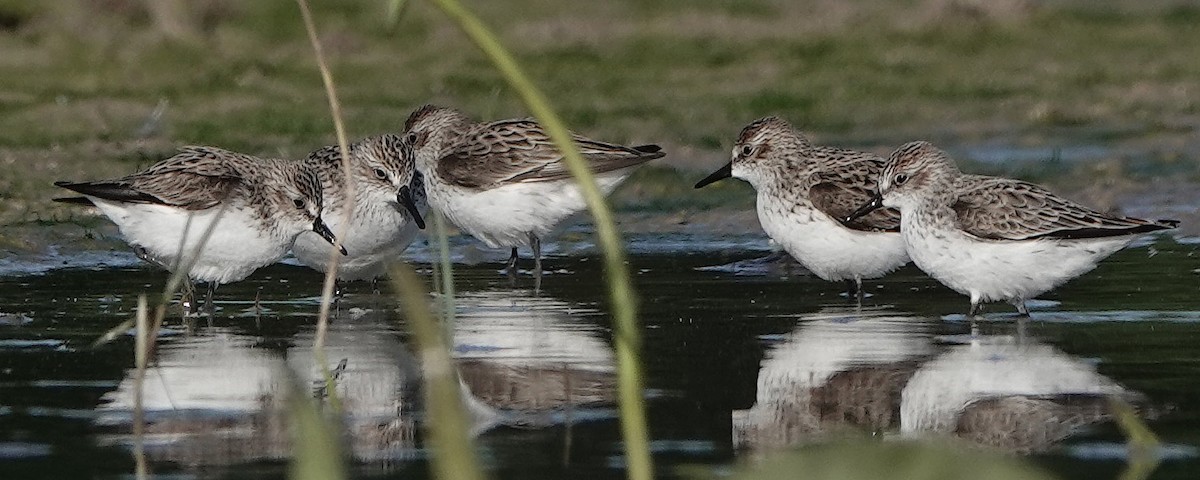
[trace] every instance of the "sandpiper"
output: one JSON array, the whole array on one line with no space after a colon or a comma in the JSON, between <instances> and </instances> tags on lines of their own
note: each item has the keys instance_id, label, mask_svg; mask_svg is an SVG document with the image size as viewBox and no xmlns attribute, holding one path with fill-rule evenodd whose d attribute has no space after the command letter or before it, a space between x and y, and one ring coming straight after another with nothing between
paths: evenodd
<instances>
[{"instance_id":1,"label":"sandpiper","mask_svg":"<svg viewBox=\"0 0 1200 480\"><path fill-rule=\"evenodd\" d=\"M850 295L861 294L862 280L880 277L909 262L899 230L900 214L893 209L880 209L850 221L843 220L858 206L870 199L885 161L881 157L868 153L812 144L784 120L772 116L757 120L744 127L735 144L730 162L696 184L696 189L732 176L749 182L757 191L757 210L760 223L767 234L805 267L826 281L846 281Z\"/></svg>"},{"instance_id":2,"label":"sandpiper","mask_svg":"<svg viewBox=\"0 0 1200 480\"><path fill-rule=\"evenodd\" d=\"M321 215L334 232L340 232L352 206L348 230L342 234L341 243L348 253L338 264L338 280L371 280L384 273L388 263L398 258L425 225L422 216L427 207L421 179L414 175L413 149L397 135L388 134L364 139L349 146L350 172L354 198L349 198L339 146L328 146L310 153L303 163L317 172L323 186L324 208ZM305 232L298 237L291 251L300 263L323 272L329 260L330 245L314 232Z\"/></svg>"},{"instance_id":3,"label":"sandpiper","mask_svg":"<svg viewBox=\"0 0 1200 480\"><path fill-rule=\"evenodd\" d=\"M518 246L529 245L533 251L536 283L541 285L541 239L567 218L587 207L585 202L560 153L540 126L532 120L504 120L480 124L455 109L426 105L413 112L405 123L405 141L415 145L417 172L423 175L428 201L461 229L493 248L512 247L507 270L514 275ZM575 135L574 140L594 173L602 192L609 193L639 165L665 155L656 144L630 147L596 141Z\"/></svg>"},{"instance_id":4,"label":"sandpiper","mask_svg":"<svg viewBox=\"0 0 1200 480\"><path fill-rule=\"evenodd\" d=\"M882 206L897 208L902 212L901 233L910 256L918 267L950 288L971 298L970 316L979 315L983 302L1006 301L1014 305L1021 315L1029 315L1024 302L1094 268L1099 261L1129 244L1136 234L1174 228L1179 222L1171 220L1147 220L1107 215L1062 198L1037 185L1012 179L963 174L947 154L926 142L909 142L892 153L878 182L878 193L848 218L858 218Z\"/></svg>"},{"instance_id":5,"label":"sandpiper","mask_svg":"<svg viewBox=\"0 0 1200 480\"><path fill-rule=\"evenodd\" d=\"M179 153L140 172L119 179L77 183L61 181L54 184L80 193L85 197L60 198L56 201L93 205L117 224L120 232L142 258L171 270L191 264L186 273L191 280L209 283L209 309L214 286L243 279L259 268L275 262L284 256L300 234L311 230L332 244L335 237L320 216L323 201L320 180L311 168L284 160L263 159L211 147L190 146L182 148Z\"/></svg>"}]
</instances>

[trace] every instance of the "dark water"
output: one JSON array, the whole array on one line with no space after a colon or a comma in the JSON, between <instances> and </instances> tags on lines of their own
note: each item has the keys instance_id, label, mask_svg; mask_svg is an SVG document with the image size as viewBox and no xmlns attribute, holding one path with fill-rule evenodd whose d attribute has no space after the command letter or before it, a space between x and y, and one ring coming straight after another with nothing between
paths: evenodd
<instances>
[{"instance_id":1,"label":"dark water","mask_svg":"<svg viewBox=\"0 0 1200 480\"><path fill-rule=\"evenodd\" d=\"M766 244L754 236L721 243L690 238L633 238L631 263L641 300L652 447L661 474L674 477L680 464L722 470L740 457L852 435L892 438L943 435L1023 455L1067 479L1115 478L1124 466L1123 436L1111 421L1106 396L1123 397L1137 406L1166 445L1155 478L1194 478L1200 464L1200 258L1196 245L1164 241L1123 251L1086 276L1033 303L1033 317L1022 336L1008 306L995 305L972 337L964 299L909 268L870 285L861 309L839 294L839 287L778 266L751 261L716 269L700 268L763 256ZM610 326L599 260L585 247L559 247L540 295L533 295L528 277L511 289L495 263L456 266L458 316L454 352L483 459L495 478L623 478ZM26 265L0 281L0 478L76 478L128 475L134 470L129 433L133 358L131 337L95 349L89 346L100 334L129 317L139 293L158 290L166 275L116 258L105 268L48 270ZM217 291L219 311L213 321L172 319L159 344L158 365L147 376L148 454L154 474L190 477L271 478L285 476L288 435L280 405L290 369L306 384L316 377L311 350L320 277L299 267L277 265ZM348 413L348 447L359 459L354 472L363 477L413 478L427 475L417 366L403 319L391 297L355 284L330 332L327 349L331 363L345 362L337 384Z\"/></svg>"}]
</instances>

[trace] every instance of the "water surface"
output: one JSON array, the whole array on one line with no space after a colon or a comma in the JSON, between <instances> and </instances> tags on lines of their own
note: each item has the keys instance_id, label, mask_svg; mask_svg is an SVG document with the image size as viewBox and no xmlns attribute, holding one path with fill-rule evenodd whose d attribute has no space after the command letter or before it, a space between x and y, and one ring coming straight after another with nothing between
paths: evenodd
<instances>
[{"instance_id":1,"label":"water surface","mask_svg":"<svg viewBox=\"0 0 1200 480\"><path fill-rule=\"evenodd\" d=\"M1123 467L1122 435L1111 422L1106 397L1117 396L1135 404L1167 446L1156 478L1189 478L1200 465L1200 264L1195 245L1163 240L1123 251L1087 275L1031 304L1033 318L1020 330L1007 305L993 305L974 333L963 315L968 302L910 267L868 286L869 295L860 307L843 296L840 289L778 262L753 260L769 253L761 237L723 239L649 236L631 238L631 264L641 301L652 447L661 474L671 477L682 464L721 469L747 456L852 436L879 438L952 436L970 444L1027 456L1065 478L1115 478ZM501 253L456 248L457 317L453 352L483 460L495 478L623 478L611 332L599 258L584 242L557 246L541 293L524 276L513 288L498 270ZM166 276L122 257L87 254L54 266L19 265L0 278L0 474L4 478L71 478L125 475L133 471L129 432L133 358L131 337L91 349L97 336L130 316L138 294L159 289ZM311 350L320 277L301 267L279 264L217 291L219 312L212 320L172 318L159 343L158 363L147 375L148 453L154 474L205 477L277 478L285 475L289 439L281 407L291 381L300 381L308 394L322 398ZM403 317L391 295L354 284L330 330L327 350L347 410L348 448L357 459L355 473L372 478L427 476L419 370ZM417 267L428 273L428 250L416 248Z\"/></svg>"}]
</instances>

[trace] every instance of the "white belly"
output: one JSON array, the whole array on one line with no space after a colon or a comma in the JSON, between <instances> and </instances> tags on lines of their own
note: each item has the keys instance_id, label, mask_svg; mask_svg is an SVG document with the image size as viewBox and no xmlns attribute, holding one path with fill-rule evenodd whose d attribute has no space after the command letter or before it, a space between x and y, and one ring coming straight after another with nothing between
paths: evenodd
<instances>
[{"instance_id":1,"label":"white belly","mask_svg":"<svg viewBox=\"0 0 1200 480\"><path fill-rule=\"evenodd\" d=\"M909 260L902 237L899 233L879 232L866 232L849 229L823 213L800 205L787 205L773 197L760 195L757 202L760 222L765 232L800 263L823 280L832 281L878 278L906 264Z\"/></svg>"},{"instance_id":2,"label":"white belly","mask_svg":"<svg viewBox=\"0 0 1200 480\"><path fill-rule=\"evenodd\" d=\"M517 183L483 191L478 191L432 182L426 182L430 205L439 210L458 227L493 248L527 246L530 234L542 238L553 231L560 223L587 207L579 187L574 180L557 181ZM607 195L628 175L629 171L622 171L596 178L602 193Z\"/></svg>"},{"instance_id":3,"label":"white belly","mask_svg":"<svg viewBox=\"0 0 1200 480\"><path fill-rule=\"evenodd\" d=\"M385 273L388 264L396 260L415 238L419 230L414 221L410 222L390 204L385 203L356 209L348 231L339 238L348 253L339 259L338 278L344 280L359 280L375 278ZM292 251L299 262L323 273L330 258L331 244L315 232L307 231L298 236ZM344 212L340 210L321 215L335 235L341 234Z\"/></svg>"},{"instance_id":4,"label":"white belly","mask_svg":"<svg viewBox=\"0 0 1200 480\"><path fill-rule=\"evenodd\" d=\"M204 234L216 219L210 238L205 242L188 273L193 280L206 282L227 283L244 279L257 269L275 262L285 255L294 238L281 238L264 229L263 224L252 217L253 213L237 208L228 208L218 217L220 207L192 212L161 205L116 203L93 197L89 197L102 212L116 223L121 233L129 243L145 249L151 256L164 262L167 268L190 261L203 240Z\"/></svg>"},{"instance_id":5,"label":"white belly","mask_svg":"<svg viewBox=\"0 0 1200 480\"><path fill-rule=\"evenodd\" d=\"M1123 236L1098 239L1004 241L982 240L955 229L931 229L922 225L911 225L906 216L902 228L904 240L914 263L925 272L948 287L972 298L972 302L1011 301L1022 301L1033 298L1060 285L1070 279L1092 270L1098 261L1119 250L1132 241L1133 236Z\"/></svg>"}]
</instances>

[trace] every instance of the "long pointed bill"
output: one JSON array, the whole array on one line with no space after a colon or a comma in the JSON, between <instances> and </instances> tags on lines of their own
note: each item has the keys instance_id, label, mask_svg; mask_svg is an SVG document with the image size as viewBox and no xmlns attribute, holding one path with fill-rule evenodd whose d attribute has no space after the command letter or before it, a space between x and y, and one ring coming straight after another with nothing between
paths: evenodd
<instances>
[{"instance_id":1,"label":"long pointed bill","mask_svg":"<svg viewBox=\"0 0 1200 480\"><path fill-rule=\"evenodd\" d=\"M333 245L337 245L342 255L348 255L348 253L344 246L338 244L333 233L325 223L318 217L313 223L312 230Z\"/></svg>"},{"instance_id":2,"label":"long pointed bill","mask_svg":"<svg viewBox=\"0 0 1200 480\"><path fill-rule=\"evenodd\" d=\"M413 218L419 229L425 229L426 225L418 209L412 196L410 188L407 186L401 186L397 195L397 201L406 208Z\"/></svg>"},{"instance_id":3,"label":"long pointed bill","mask_svg":"<svg viewBox=\"0 0 1200 480\"><path fill-rule=\"evenodd\" d=\"M732 175L732 161L708 176L696 183L694 188L698 189L723 179L730 178Z\"/></svg>"},{"instance_id":4,"label":"long pointed bill","mask_svg":"<svg viewBox=\"0 0 1200 480\"><path fill-rule=\"evenodd\" d=\"M875 210L883 207L881 194L876 192L870 201L860 207L841 221L846 222L847 223L862 217L870 213Z\"/></svg>"}]
</instances>

